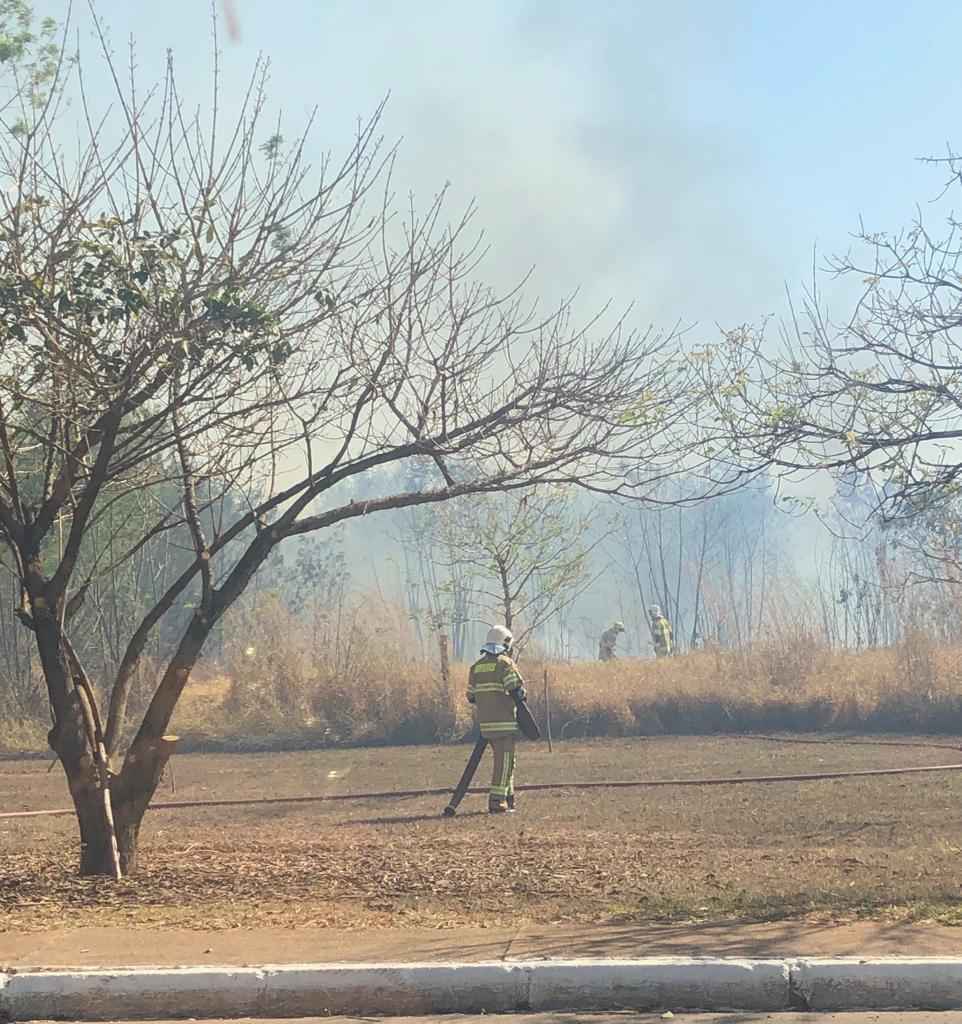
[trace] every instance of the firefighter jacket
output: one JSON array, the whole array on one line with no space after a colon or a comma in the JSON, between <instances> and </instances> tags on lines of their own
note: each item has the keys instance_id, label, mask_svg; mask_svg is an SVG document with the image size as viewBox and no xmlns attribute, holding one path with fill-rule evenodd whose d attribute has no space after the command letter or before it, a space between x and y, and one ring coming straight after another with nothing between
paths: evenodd
<instances>
[{"instance_id":1,"label":"firefighter jacket","mask_svg":"<svg viewBox=\"0 0 962 1024\"><path fill-rule=\"evenodd\" d=\"M672 631L669 621L663 616L659 616L651 619L651 635L656 654L662 656L670 654L672 649Z\"/></svg>"},{"instance_id":2,"label":"firefighter jacket","mask_svg":"<svg viewBox=\"0 0 962 1024\"><path fill-rule=\"evenodd\" d=\"M513 660L507 655L493 655L485 654L470 667L467 699L475 704L482 737L489 739L518 734L517 713L514 693L523 686L523 680Z\"/></svg>"}]
</instances>

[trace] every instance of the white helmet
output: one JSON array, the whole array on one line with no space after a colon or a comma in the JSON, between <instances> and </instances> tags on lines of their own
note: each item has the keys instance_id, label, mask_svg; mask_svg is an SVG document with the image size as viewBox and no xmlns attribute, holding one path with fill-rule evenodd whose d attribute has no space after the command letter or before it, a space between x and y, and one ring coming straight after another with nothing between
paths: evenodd
<instances>
[{"instance_id":1,"label":"white helmet","mask_svg":"<svg viewBox=\"0 0 962 1024\"><path fill-rule=\"evenodd\" d=\"M496 654L501 653L510 649L513 638L511 631L506 627L501 625L497 625L489 628L482 650L487 653Z\"/></svg>"},{"instance_id":2,"label":"white helmet","mask_svg":"<svg viewBox=\"0 0 962 1024\"><path fill-rule=\"evenodd\" d=\"M651 617L660 617L661 613L660 605L654 604L650 606L648 610Z\"/></svg>"},{"instance_id":3,"label":"white helmet","mask_svg":"<svg viewBox=\"0 0 962 1024\"><path fill-rule=\"evenodd\" d=\"M513 639L511 631L506 627L501 625L497 625L490 628L485 639L487 643L501 644L509 647Z\"/></svg>"},{"instance_id":4,"label":"white helmet","mask_svg":"<svg viewBox=\"0 0 962 1024\"><path fill-rule=\"evenodd\" d=\"M625 627L623 621L615 621L612 625L612 629L619 632L625 632Z\"/></svg>"}]
</instances>

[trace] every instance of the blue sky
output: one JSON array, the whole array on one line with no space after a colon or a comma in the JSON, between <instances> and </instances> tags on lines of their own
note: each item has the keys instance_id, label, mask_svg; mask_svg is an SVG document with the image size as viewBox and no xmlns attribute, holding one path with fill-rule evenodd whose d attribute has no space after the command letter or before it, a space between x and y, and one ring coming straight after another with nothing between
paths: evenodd
<instances>
[{"instance_id":1,"label":"blue sky","mask_svg":"<svg viewBox=\"0 0 962 1024\"><path fill-rule=\"evenodd\" d=\"M954 73L962 30L962 6L954 3L840 2L599 2L408 0L407 4L356 0L233 0L242 33L238 43L222 39L225 92L236 93L259 50L273 58L271 93L292 134L314 104L321 108L317 147L346 147L353 122L391 93L383 128L389 139L403 138L396 183L427 200L446 182L452 183L452 214L473 196L493 247L486 274L501 285L534 266L532 290L551 300L579 288L584 313L610 298L619 307L634 302L637 322L697 322L696 336L713 337L716 323L730 325L785 311L784 286L801 287L811 267L813 245L825 254L846 248L860 213L872 228L897 228L938 193L942 175L914 158L943 151L953 139L962 102L962 77ZM206 103L210 15L205 0L99 0L97 6L119 46L133 33L143 78L155 77L168 46L173 48L185 95ZM83 10L75 15L84 49L92 51ZM60 2L37 9L59 15Z\"/></svg>"}]
</instances>

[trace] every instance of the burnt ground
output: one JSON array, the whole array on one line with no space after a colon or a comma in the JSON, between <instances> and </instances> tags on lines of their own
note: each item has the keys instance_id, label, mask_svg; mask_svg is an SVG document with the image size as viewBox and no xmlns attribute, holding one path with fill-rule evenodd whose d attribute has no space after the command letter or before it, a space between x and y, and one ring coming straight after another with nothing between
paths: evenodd
<instances>
[{"instance_id":1,"label":"burnt ground","mask_svg":"<svg viewBox=\"0 0 962 1024\"><path fill-rule=\"evenodd\" d=\"M520 794L517 815L488 817L482 796L469 796L456 819L441 819L443 797L148 811L142 835L140 873L123 883L76 878L76 827L70 817L0 820L0 930L35 931L66 924L203 928L268 927L418 928L700 921L848 920L853 919L962 921L962 772L813 782ZM550 754L543 744L524 744L519 751L519 782L574 782L621 778L688 778L844 770L962 762L962 751L927 746L781 742L721 737L640 739L561 743ZM186 755L177 757L157 800L201 800L452 786L470 752L468 746L334 750L256 755ZM0 761L0 811L68 806L64 777L41 760ZM490 753L478 774L486 782ZM919 738L918 744L957 742Z\"/></svg>"}]
</instances>

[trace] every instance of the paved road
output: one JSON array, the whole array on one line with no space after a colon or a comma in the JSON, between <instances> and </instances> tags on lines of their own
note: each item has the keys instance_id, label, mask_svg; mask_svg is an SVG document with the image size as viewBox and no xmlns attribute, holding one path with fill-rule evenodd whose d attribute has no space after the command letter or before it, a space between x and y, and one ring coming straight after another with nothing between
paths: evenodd
<instances>
[{"instance_id":1,"label":"paved road","mask_svg":"<svg viewBox=\"0 0 962 1024\"><path fill-rule=\"evenodd\" d=\"M373 1024L494 1024L622 1024L699 1024L810 1024L962 1024L962 1011L872 1012L823 1013L795 1012L761 1013L752 1012L655 1014L639 1013L579 1014L473 1015L450 1015L431 1017L373 1018L345 1017L305 1018L279 1020L240 1018L227 1021L211 1021L210 1024ZM182 1022L137 1022L115 1021L106 1024L182 1024ZM35 1022L35 1024L52 1024L52 1022Z\"/></svg>"}]
</instances>

